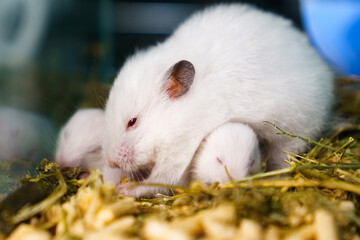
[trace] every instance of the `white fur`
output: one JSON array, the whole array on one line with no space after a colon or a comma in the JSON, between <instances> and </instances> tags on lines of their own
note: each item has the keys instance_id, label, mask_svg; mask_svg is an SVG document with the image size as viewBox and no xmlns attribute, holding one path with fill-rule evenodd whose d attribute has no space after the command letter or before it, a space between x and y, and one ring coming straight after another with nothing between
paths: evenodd
<instances>
[{"instance_id":1,"label":"white fur","mask_svg":"<svg viewBox=\"0 0 360 240\"><path fill-rule=\"evenodd\" d=\"M178 28L171 37L164 42L136 54L128 59L118 74L110 93L105 112L105 135L103 145L104 157L125 170L134 169L151 163L155 164L150 175L144 182L184 185L188 182L190 163L203 138L219 126L229 121L245 123L250 126L257 134L261 143L265 143L269 157L270 168L275 169L284 166L285 155L282 149L297 153L305 150L306 144L300 140L274 134L276 129L262 121L266 120L273 122L282 128L296 134L306 137L315 138L324 125L333 97L333 73L310 45L305 35L294 28L288 20L244 4L231 4L212 7L195 14ZM194 66L196 71L194 81L188 93L175 100L170 100L163 89L165 74L172 65L183 59L190 61ZM156 187L140 186L127 193L134 196L167 191ZM118 156L118 149L125 145L134 150L134 158L131 163L123 161ZM127 131L126 127L129 119L138 117L137 127Z\"/></svg>"},{"instance_id":2,"label":"white fur","mask_svg":"<svg viewBox=\"0 0 360 240\"><path fill-rule=\"evenodd\" d=\"M15 159L19 159L35 161L39 161L43 158L48 157L53 150L51 146L51 141L54 136L54 130L52 125L49 120L37 114L19 109L8 107L0 107L0 161L10 161Z\"/></svg>"},{"instance_id":3,"label":"white fur","mask_svg":"<svg viewBox=\"0 0 360 240\"><path fill-rule=\"evenodd\" d=\"M103 176L104 183L110 181L116 184L119 184L121 180L124 175L122 170L118 168L111 168L104 160L104 163L100 169Z\"/></svg>"},{"instance_id":4,"label":"white fur","mask_svg":"<svg viewBox=\"0 0 360 240\"><path fill-rule=\"evenodd\" d=\"M216 181L223 183L230 180L229 176L234 179L239 179L260 171L261 169L261 157L259 145L257 137L254 131L246 125L238 123L226 123L213 131L203 142L197 152L193 161L192 178L199 180L205 183L210 184ZM227 173L224 166L229 172Z\"/></svg>"},{"instance_id":5,"label":"white fur","mask_svg":"<svg viewBox=\"0 0 360 240\"><path fill-rule=\"evenodd\" d=\"M64 126L61 130L58 140L57 148L54 160L62 166L68 166L72 167L79 166L88 169L101 167L103 164L101 146L103 134L104 118L104 112L99 109L81 109L76 112L73 115Z\"/></svg>"},{"instance_id":6,"label":"white fur","mask_svg":"<svg viewBox=\"0 0 360 240\"><path fill-rule=\"evenodd\" d=\"M122 176L122 171L119 169L111 169L103 159L102 156L102 149L101 144L103 139L104 123L104 111L100 109L81 109L75 112L65 125L60 132L55 157L55 161L62 167L67 166L72 167L79 166L82 168L87 169L100 168L102 172L105 181L111 180L118 184Z\"/></svg>"}]
</instances>

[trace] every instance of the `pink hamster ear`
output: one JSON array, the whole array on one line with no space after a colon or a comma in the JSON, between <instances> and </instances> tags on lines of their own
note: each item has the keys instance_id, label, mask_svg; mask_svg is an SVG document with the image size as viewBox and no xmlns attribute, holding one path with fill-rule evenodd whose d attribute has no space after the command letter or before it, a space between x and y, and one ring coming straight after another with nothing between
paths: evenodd
<instances>
[{"instance_id":1,"label":"pink hamster ear","mask_svg":"<svg viewBox=\"0 0 360 240\"><path fill-rule=\"evenodd\" d=\"M192 63L183 59L172 66L168 71L166 75L165 84L165 88L166 92L170 99L175 99L187 93L189 90L193 82L195 74L195 69Z\"/></svg>"}]
</instances>

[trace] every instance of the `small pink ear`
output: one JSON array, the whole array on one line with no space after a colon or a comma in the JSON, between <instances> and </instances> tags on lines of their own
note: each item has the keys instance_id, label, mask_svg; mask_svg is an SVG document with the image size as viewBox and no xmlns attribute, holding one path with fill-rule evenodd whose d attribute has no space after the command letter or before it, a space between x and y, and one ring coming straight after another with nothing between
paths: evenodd
<instances>
[{"instance_id":1,"label":"small pink ear","mask_svg":"<svg viewBox=\"0 0 360 240\"><path fill-rule=\"evenodd\" d=\"M178 62L170 68L167 74L166 82L166 86L165 88L168 95L170 99L175 99L187 93L189 90L193 82L195 74L195 69L192 63L188 61L184 60Z\"/></svg>"}]
</instances>

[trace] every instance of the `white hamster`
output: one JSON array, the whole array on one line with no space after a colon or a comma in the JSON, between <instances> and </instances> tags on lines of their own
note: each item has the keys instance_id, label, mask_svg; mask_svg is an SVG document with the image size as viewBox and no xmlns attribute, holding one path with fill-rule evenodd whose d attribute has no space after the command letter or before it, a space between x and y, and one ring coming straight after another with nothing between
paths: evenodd
<instances>
[{"instance_id":1,"label":"white hamster","mask_svg":"<svg viewBox=\"0 0 360 240\"><path fill-rule=\"evenodd\" d=\"M55 131L50 121L42 116L29 111L26 111L10 107L6 107L0 106L0 161L11 161L15 159L20 159L34 161L39 161L43 158L50 156L49 154L53 151L51 144L51 140L53 139Z\"/></svg>"},{"instance_id":2,"label":"white hamster","mask_svg":"<svg viewBox=\"0 0 360 240\"><path fill-rule=\"evenodd\" d=\"M269 121L290 132L309 138L315 138L325 125L333 100L333 73L311 46L306 36L295 28L288 20L271 13L266 12L244 4L221 4L196 13L186 21L164 42L145 50L138 52L127 60L115 80L108 99L105 111L105 134L103 144L103 155L112 167L118 167L136 176L142 175L143 182L183 185L188 184L191 161L202 140L212 131L226 122L241 122L250 126L256 133L260 142L266 142L269 168L274 169L286 166L284 149L296 153L306 150L306 143L300 140L273 134L277 131L263 120ZM166 193L168 189L152 186L138 186L125 193L136 197L149 193L161 192Z\"/></svg>"},{"instance_id":3,"label":"white hamster","mask_svg":"<svg viewBox=\"0 0 360 240\"><path fill-rule=\"evenodd\" d=\"M122 171L119 169L114 169L109 167L102 157L102 149L101 145L103 137L104 123L104 110L91 108L89 109L81 109L75 112L62 129L59 135L55 158L55 162L59 164L62 167L74 167L79 166L84 169L89 169L97 168L101 169L102 174L105 181L111 180L116 183L120 182L122 175Z\"/></svg>"},{"instance_id":4,"label":"white hamster","mask_svg":"<svg viewBox=\"0 0 360 240\"><path fill-rule=\"evenodd\" d=\"M208 184L210 184L216 181L223 183L230 180L229 175L233 179L239 179L258 172L261 170L261 156L259 144L256 134L249 126L239 123L226 123L213 131L209 136L204 139L193 160L192 179L196 179ZM225 171L225 165L228 172Z\"/></svg>"}]
</instances>

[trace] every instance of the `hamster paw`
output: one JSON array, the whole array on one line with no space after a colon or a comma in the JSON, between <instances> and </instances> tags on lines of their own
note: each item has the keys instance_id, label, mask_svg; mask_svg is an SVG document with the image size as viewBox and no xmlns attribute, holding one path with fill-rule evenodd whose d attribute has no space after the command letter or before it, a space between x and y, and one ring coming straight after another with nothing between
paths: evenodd
<instances>
[{"instance_id":1,"label":"hamster paw","mask_svg":"<svg viewBox=\"0 0 360 240\"><path fill-rule=\"evenodd\" d=\"M137 198L145 196L151 196L157 193L164 193L164 189L162 188L151 186L142 186L140 185L136 186L132 186L130 182L128 183L118 184L116 187L116 191L121 194L132 197Z\"/></svg>"},{"instance_id":2,"label":"hamster paw","mask_svg":"<svg viewBox=\"0 0 360 240\"><path fill-rule=\"evenodd\" d=\"M121 194L128 196L137 198L138 197L145 195L146 195L146 191L143 190L144 186L132 186L130 182L127 183L119 184L116 186L116 191Z\"/></svg>"}]
</instances>

